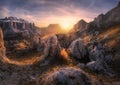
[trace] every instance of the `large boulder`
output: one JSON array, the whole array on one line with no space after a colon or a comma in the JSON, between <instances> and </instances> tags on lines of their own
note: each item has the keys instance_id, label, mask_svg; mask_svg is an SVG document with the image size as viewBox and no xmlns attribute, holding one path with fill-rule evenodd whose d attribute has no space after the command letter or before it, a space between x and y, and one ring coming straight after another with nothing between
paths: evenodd
<instances>
[{"instance_id":1,"label":"large boulder","mask_svg":"<svg viewBox=\"0 0 120 85\"><path fill-rule=\"evenodd\" d=\"M42 44L40 45L40 47L43 47L41 49L38 50L41 51L43 50L43 53L41 57L43 62L44 61L44 63L41 64L41 66L47 65L52 60L60 59L61 56L61 47L58 41L57 36L54 35L54 36L51 36L47 38L46 40L44 40L44 44L43 44L43 41ZM44 45L44 46L43 46Z\"/></svg>"},{"instance_id":2,"label":"large boulder","mask_svg":"<svg viewBox=\"0 0 120 85\"><path fill-rule=\"evenodd\" d=\"M60 68L56 70L52 71L54 72L49 72L44 75L42 79L42 85L92 85L91 82L91 81L87 75L84 73L86 72L84 72L80 69L72 67L64 67Z\"/></svg>"},{"instance_id":3,"label":"large boulder","mask_svg":"<svg viewBox=\"0 0 120 85\"><path fill-rule=\"evenodd\" d=\"M45 43L44 54L46 56L50 57L59 56L60 54L60 52L61 48L57 38L57 36L52 36L48 38Z\"/></svg>"},{"instance_id":4,"label":"large boulder","mask_svg":"<svg viewBox=\"0 0 120 85\"><path fill-rule=\"evenodd\" d=\"M71 44L68 49L69 54L75 58L75 59L80 60L84 62L88 62L89 60L89 56L88 51L84 44L83 40L81 38L77 38L79 39L74 40Z\"/></svg>"}]
</instances>

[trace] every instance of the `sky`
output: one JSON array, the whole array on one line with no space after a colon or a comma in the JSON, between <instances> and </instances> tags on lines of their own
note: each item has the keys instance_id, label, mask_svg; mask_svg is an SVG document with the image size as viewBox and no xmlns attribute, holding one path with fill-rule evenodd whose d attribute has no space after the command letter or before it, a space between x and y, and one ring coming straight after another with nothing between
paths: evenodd
<instances>
[{"instance_id":1,"label":"sky","mask_svg":"<svg viewBox=\"0 0 120 85\"><path fill-rule=\"evenodd\" d=\"M22 18L29 21L30 22L34 22L35 24L36 25L40 27L48 26L50 24L59 24L64 27L71 26L72 26L76 23L81 19L83 19L88 22L92 21L95 17L102 13L105 13L111 9L116 6L119 1L120 0L0 0L0 18L12 16L20 18Z\"/></svg>"}]
</instances>

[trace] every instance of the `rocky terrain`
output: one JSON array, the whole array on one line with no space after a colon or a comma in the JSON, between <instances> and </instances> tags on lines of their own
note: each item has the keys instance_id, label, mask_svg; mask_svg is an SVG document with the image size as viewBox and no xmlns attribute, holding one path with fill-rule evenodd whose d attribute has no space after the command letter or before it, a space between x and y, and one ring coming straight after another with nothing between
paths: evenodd
<instances>
[{"instance_id":1,"label":"rocky terrain","mask_svg":"<svg viewBox=\"0 0 120 85\"><path fill-rule=\"evenodd\" d=\"M18 19L14 17L9 17L1 19L0 20L0 27L1 25L0 32L0 85L120 85L120 71L119 67L120 63L120 44L119 46L120 40L120 14L119 16L120 8L120 2L117 6L105 14L101 14L92 21L89 23L85 22L84 20L80 20L68 34L62 34L46 35L47 32L53 33L54 32L60 28L58 25L51 25L46 29L48 30L44 30L45 34L41 34L42 30L38 30L35 25L28 22L22 19ZM48 31L51 29L56 29L52 31Z\"/></svg>"},{"instance_id":2,"label":"rocky terrain","mask_svg":"<svg viewBox=\"0 0 120 85\"><path fill-rule=\"evenodd\" d=\"M6 48L8 55L10 51L10 55L12 51L14 53L18 52L22 52L23 49L23 51L25 50L29 50L34 48L36 44L37 45L38 44L40 36L40 32L35 28L34 23L29 23L29 22L22 19L18 19L15 17L5 17L7 18L0 19L0 25L2 29L4 37L5 42L5 46L7 49Z\"/></svg>"}]
</instances>

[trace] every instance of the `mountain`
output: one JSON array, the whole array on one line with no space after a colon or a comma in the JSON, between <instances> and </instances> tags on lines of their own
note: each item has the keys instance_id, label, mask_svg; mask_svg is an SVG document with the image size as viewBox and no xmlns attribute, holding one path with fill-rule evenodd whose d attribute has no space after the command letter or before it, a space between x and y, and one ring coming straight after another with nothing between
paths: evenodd
<instances>
[{"instance_id":1,"label":"mountain","mask_svg":"<svg viewBox=\"0 0 120 85\"><path fill-rule=\"evenodd\" d=\"M118 3L118 5L114 8L109 11L105 14L101 14L97 16L94 20L89 23L85 23L85 21L84 20L80 20L74 27L74 28L72 29L77 30L75 32L79 31L80 33L81 31L81 29L87 30L89 32L95 31L99 31L103 29L106 29L114 25L116 25L120 24L120 14L119 16L120 8L120 3ZM78 30L75 29L80 29Z\"/></svg>"},{"instance_id":2,"label":"mountain","mask_svg":"<svg viewBox=\"0 0 120 85\"><path fill-rule=\"evenodd\" d=\"M87 27L88 23L82 19L78 22L77 21L77 25L76 23L71 31L70 29L71 32L75 31L73 32L81 31L85 30Z\"/></svg>"},{"instance_id":3,"label":"mountain","mask_svg":"<svg viewBox=\"0 0 120 85\"><path fill-rule=\"evenodd\" d=\"M46 35L50 34L49 35L61 33L64 33L64 31L60 25L58 24L49 24L48 27L39 28L39 29L42 33L41 34L42 36Z\"/></svg>"}]
</instances>

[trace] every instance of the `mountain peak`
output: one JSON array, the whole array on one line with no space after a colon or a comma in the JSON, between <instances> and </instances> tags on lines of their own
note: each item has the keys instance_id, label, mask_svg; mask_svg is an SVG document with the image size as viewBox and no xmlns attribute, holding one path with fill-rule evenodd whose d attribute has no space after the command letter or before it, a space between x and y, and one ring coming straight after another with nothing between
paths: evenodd
<instances>
[{"instance_id":1,"label":"mountain peak","mask_svg":"<svg viewBox=\"0 0 120 85\"><path fill-rule=\"evenodd\" d=\"M77 23L88 23L83 19L82 19Z\"/></svg>"}]
</instances>

